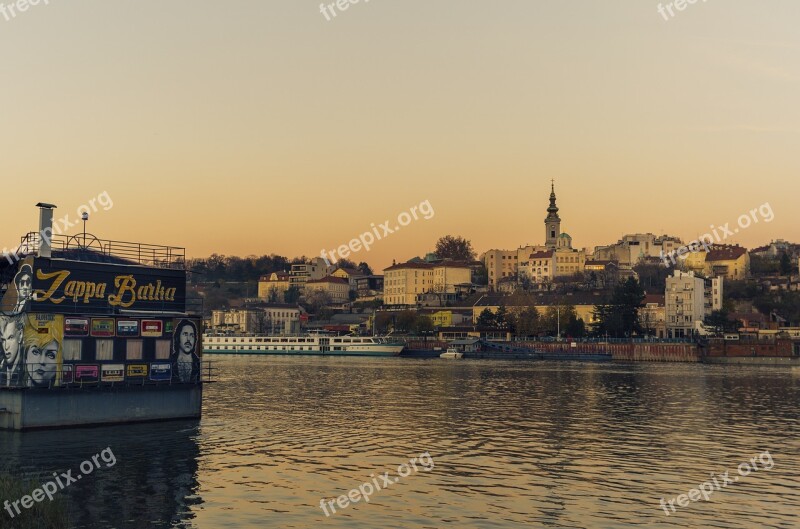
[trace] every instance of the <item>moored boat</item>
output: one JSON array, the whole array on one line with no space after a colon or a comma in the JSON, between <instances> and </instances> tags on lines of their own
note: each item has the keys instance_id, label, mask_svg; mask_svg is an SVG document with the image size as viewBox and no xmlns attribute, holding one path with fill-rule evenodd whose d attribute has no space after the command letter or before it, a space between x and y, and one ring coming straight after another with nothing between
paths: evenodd
<instances>
[{"instance_id":1,"label":"moored boat","mask_svg":"<svg viewBox=\"0 0 800 529\"><path fill-rule=\"evenodd\" d=\"M439 358L448 359L461 359L464 357L464 353L459 351L453 347L449 347L446 352L441 354Z\"/></svg>"},{"instance_id":2,"label":"moored boat","mask_svg":"<svg viewBox=\"0 0 800 529\"><path fill-rule=\"evenodd\" d=\"M220 334L205 334L203 342L203 351L207 354L250 354L273 355L312 355L335 356L399 356L405 344L380 337L334 336L319 334L309 334L298 336L236 335Z\"/></svg>"}]
</instances>

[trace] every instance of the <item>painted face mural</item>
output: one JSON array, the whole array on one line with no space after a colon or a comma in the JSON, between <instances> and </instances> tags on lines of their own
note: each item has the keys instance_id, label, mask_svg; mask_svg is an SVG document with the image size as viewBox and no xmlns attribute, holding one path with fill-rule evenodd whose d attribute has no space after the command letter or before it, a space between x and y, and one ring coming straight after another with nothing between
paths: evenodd
<instances>
[{"instance_id":1,"label":"painted face mural","mask_svg":"<svg viewBox=\"0 0 800 529\"><path fill-rule=\"evenodd\" d=\"M199 374L199 358L196 351L198 336L196 324L192 321L188 320L181 320L175 327L175 331L173 337L173 354L172 358L173 366L173 378L181 382L192 382L197 381Z\"/></svg>"},{"instance_id":2,"label":"painted face mural","mask_svg":"<svg viewBox=\"0 0 800 529\"><path fill-rule=\"evenodd\" d=\"M35 344L29 347L27 353L27 361L31 385L39 387L51 385L55 380L58 369L58 355L59 345L55 340L41 347Z\"/></svg>"},{"instance_id":3,"label":"painted face mural","mask_svg":"<svg viewBox=\"0 0 800 529\"><path fill-rule=\"evenodd\" d=\"M32 299L33 289L33 272L32 267L28 264L23 264L14 278L14 282L17 293L17 301L14 310L16 312L23 312L27 307L28 302Z\"/></svg>"},{"instance_id":4,"label":"painted face mural","mask_svg":"<svg viewBox=\"0 0 800 529\"><path fill-rule=\"evenodd\" d=\"M22 326L16 318L10 318L4 317L0 319L0 342L4 355L5 362L7 367L11 367L17 363L19 359L19 353L22 341Z\"/></svg>"},{"instance_id":5,"label":"painted face mural","mask_svg":"<svg viewBox=\"0 0 800 529\"><path fill-rule=\"evenodd\" d=\"M178 337L179 349L182 354L190 355L194 353L196 342L196 331L193 324L183 324L178 330Z\"/></svg>"},{"instance_id":6,"label":"painted face mural","mask_svg":"<svg viewBox=\"0 0 800 529\"><path fill-rule=\"evenodd\" d=\"M61 381L62 354L61 349L61 344L63 340L63 315L34 314L29 317L24 332L23 348L25 355L24 360L27 383L28 387L49 387L58 386Z\"/></svg>"}]
</instances>

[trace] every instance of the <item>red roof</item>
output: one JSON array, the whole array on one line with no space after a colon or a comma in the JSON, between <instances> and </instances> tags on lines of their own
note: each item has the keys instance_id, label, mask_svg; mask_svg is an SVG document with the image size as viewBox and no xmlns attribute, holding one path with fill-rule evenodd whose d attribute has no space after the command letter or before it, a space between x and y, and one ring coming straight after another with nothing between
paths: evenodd
<instances>
[{"instance_id":1,"label":"red roof","mask_svg":"<svg viewBox=\"0 0 800 529\"><path fill-rule=\"evenodd\" d=\"M745 248L738 246L713 246L706 257L706 261L719 261L736 260L748 252Z\"/></svg>"},{"instance_id":2,"label":"red roof","mask_svg":"<svg viewBox=\"0 0 800 529\"><path fill-rule=\"evenodd\" d=\"M554 250L548 250L546 251L542 251L531 254L529 258L532 259L547 259L552 258L554 254Z\"/></svg>"}]
</instances>

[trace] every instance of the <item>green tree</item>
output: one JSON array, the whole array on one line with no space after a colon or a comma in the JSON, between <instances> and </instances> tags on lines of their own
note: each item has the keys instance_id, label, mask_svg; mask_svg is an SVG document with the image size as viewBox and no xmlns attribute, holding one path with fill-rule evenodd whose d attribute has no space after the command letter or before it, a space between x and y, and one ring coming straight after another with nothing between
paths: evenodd
<instances>
[{"instance_id":1,"label":"green tree","mask_svg":"<svg viewBox=\"0 0 800 529\"><path fill-rule=\"evenodd\" d=\"M515 311L510 316L512 320L516 335L522 337L530 337L538 334L539 328L539 321L540 317L536 307L530 306Z\"/></svg>"},{"instance_id":2,"label":"green tree","mask_svg":"<svg viewBox=\"0 0 800 529\"><path fill-rule=\"evenodd\" d=\"M300 297L300 289L296 286L290 286L284 293L284 302L288 304L293 304L297 303Z\"/></svg>"},{"instance_id":3,"label":"green tree","mask_svg":"<svg viewBox=\"0 0 800 529\"><path fill-rule=\"evenodd\" d=\"M473 249L470 241L459 236L456 237L449 235L439 238L436 244L435 253L440 259L450 259L460 261L474 261L476 255Z\"/></svg>"},{"instance_id":4,"label":"green tree","mask_svg":"<svg viewBox=\"0 0 800 529\"><path fill-rule=\"evenodd\" d=\"M720 334L726 331L733 330L735 326L735 322L731 321L728 314L725 310L716 310L704 318L704 325L710 329L715 334Z\"/></svg>"},{"instance_id":5,"label":"green tree","mask_svg":"<svg viewBox=\"0 0 800 529\"><path fill-rule=\"evenodd\" d=\"M408 332L413 329L413 327L416 321L416 312L408 310L405 310L396 315L395 322L395 329L401 332Z\"/></svg>"},{"instance_id":6,"label":"green tree","mask_svg":"<svg viewBox=\"0 0 800 529\"><path fill-rule=\"evenodd\" d=\"M792 260L787 252L782 252L780 259L780 269L781 275L787 276L791 275L793 269Z\"/></svg>"},{"instance_id":7,"label":"green tree","mask_svg":"<svg viewBox=\"0 0 800 529\"><path fill-rule=\"evenodd\" d=\"M565 330L565 335L570 337L577 338L581 338L585 336L586 332L586 327L582 318L578 318L576 314L571 314Z\"/></svg>"},{"instance_id":8,"label":"green tree","mask_svg":"<svg viewBox=\"0 0 800 529\"><path fill-rule=\"evenodd\" d=\"M603 335L607 334L614 337L628 337L642 332L639 322L638 311L642 307L645 294L640 284L634 278L630 278L624 282L617 284L613 291L610 302L597 305L594 311L595 322L593 332L598 335Z\"/></svg>"},{"instance_id":9,"label":"green tree","mask_svg":"<svg viewBox=\"0 0 800 529\"><path fill-rule=\"evenodd\" d=\"M429 315L421 314L416 317L412 327L415 334L420 335L431 333L434 331L434 324L432 319Z\"/></svg>"},{"instance_id":10,"label":"green tree","mask_svg":"<svg viewBox=\"0 0 800 529\"><path fill-rule=\"evenodd\" d=\"M486 308L479 315L477 321L477 325L481 327L494 327L496 324L496 320L495 315L490 309Z\"/></svg>"},{"instance_id":11,"label":"green tree","mask_svg":"<svg viewBox=\"0 0 800 529\"><path fill-rule=\"evenodd\" d=\"M373 271L369 265L365 262L360 262L358 266L358 270L363 274L369 276L373 275Z\"/></svg>"},{"instance_id":12,"label":"green tree","mask_svg":"<svg viewBox=\"0 0 800 529\"><path fill-rule=\"evenodd\" d=\"M478 267L474 274L473 278L473 282L477 285L483 286L488 285L488 271L484 263L481 263L480 267Z\"/></svg>"}]
</instances>

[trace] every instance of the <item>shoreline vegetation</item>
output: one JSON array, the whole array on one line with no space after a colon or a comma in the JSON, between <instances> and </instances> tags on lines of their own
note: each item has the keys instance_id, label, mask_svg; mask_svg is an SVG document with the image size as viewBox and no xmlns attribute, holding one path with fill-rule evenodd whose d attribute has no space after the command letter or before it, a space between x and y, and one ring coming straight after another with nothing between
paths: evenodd
<instances>
[{"instance_id":1,"label":"shoreline vegetation","mask_svg":"<svg viewBox=\"0 0 800 529\"><path fill-rule=\"evenodd\" d=\"M7 529L69 529L69 511L67 501L62 495L51 501L36 502L30 509L25 509L20 506L21 514L17 515L12 506L12 512L16 515L12 518L4 508L0 514L0 527ZM0 504L7 500L10 504L31 493L39 484L30 479L22 478L12 475L7 472L0 472Z\"/></svg>"}]
</instances>

